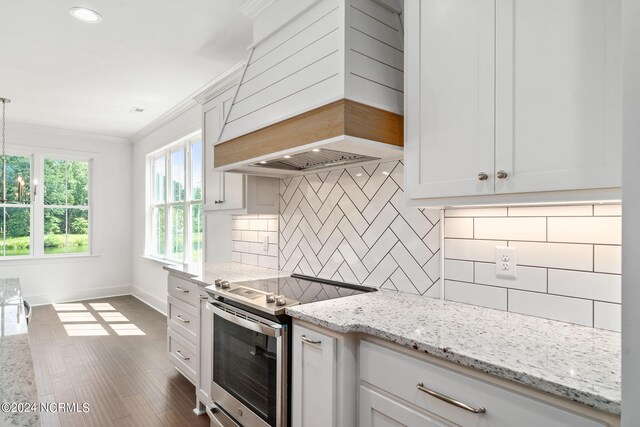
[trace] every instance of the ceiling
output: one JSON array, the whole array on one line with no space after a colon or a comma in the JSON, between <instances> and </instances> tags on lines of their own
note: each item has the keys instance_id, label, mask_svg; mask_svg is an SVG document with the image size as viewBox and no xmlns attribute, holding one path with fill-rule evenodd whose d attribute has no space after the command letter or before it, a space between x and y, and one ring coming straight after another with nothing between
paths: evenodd
<instances>
[{"instance_id":1,"label":"ceiling","mask_svg":"<svg viewBox=\"0 0 640 427\"><path fill-rule=\"evenodd\" d=\"M235 0L1 0L0 5L0 97L13 99L7 107L7 121L76 130L110 136L129 137L182 101L204 85L243 59L251 42L251 23L239 10L242 1ZM96 24L83 23L70 16L69 9L76 6L88 7L102 14L103 22ZM129 113L135 107L144 108L144 113Z\"/></svg>"}]
</instances>

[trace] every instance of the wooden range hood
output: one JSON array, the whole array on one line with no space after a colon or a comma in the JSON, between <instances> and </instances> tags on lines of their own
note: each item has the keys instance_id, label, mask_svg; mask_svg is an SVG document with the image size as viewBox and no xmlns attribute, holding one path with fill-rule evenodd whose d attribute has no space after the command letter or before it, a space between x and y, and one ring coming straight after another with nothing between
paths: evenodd
<instances>
[{"instance_id":1,"label":"wooden range hood","mask_svg":"<svg viewBox=\"0 0 640 427\"><path fill-rule=\"evenodd\" d=\"M275 153L342 136L365 139L398 147L404 147L403 116L353 101L342 99L247 134L216 145L214 163L215 168L248 161Z\"/></svg>"},{"instance_id":2,"label":"wooden range hood","mask_svg":"<svg viewBox=\"0 0 640 427\"><path fill-rule=\"evenodd\" d=\"M403 153L404 63L401 12L386 0L318 0L310 2L295 0L277 0L254 17L254 33L260 36L253 44L237 91L226 115L219 141L214 148L214 166L215 170L286 176L296 172L269 171L269 164L300 154L323 149L344 153L350 158L367 157L370 162L402 158Z\"/></svg>"}]
</instances>

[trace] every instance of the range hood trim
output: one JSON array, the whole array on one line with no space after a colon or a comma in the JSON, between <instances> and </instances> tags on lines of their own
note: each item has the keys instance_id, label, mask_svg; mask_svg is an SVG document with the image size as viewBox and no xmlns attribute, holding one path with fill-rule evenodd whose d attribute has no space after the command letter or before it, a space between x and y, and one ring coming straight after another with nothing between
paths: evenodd
<instances>
[{"instance_id":1,"label":"range hood trim","mask_svg":"<svg viewBox=\"0 0 640 427\"><path fill-rule=\"evenodd\" d=\"M341 99L255 131L217 144L214 148L214 170L224 170L233 165L240 165L263 160L263 157L272 157L275 151L281 153L290 149L296 149L313 144L321 145L336 137L348 137L354 140L372 142L402 149L404 145L404 117L388 111L347 99ZM351 152L351 150L337 146L334 150ZM317 138L322 138L319 142Z\"/></svg>"}]
</instances>

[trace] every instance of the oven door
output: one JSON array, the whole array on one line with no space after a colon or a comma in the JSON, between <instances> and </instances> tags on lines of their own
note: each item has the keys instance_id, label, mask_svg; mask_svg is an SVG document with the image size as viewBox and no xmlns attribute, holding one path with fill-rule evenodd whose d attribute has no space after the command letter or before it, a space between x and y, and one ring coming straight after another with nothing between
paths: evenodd
<instances>
[{"instance_id":1,"label":"oven door","mask_svg":"<svg viewBox=\"0 0 640 427\"><path fill-rule=\"evenodd\" d=\"M286 389L287 327L261 318L255 315L217 301L207 305L213 313L213 373L212 398L217 407L244 427L286 427Z\"/></svg>"}]
</instances>

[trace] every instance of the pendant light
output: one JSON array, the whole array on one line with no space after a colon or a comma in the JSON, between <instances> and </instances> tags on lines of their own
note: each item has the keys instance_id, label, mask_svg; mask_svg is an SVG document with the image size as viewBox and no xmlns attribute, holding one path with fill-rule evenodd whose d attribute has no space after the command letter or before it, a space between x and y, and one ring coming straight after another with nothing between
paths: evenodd
<instances>
[{"instance_id":1,"label":"pendant light","mask_svg":"<svg viewBox=\"0 0 640 427\"><path fill-rule=\"evenodd\" d=\"M11 100L6 98L0 98L0 102L2 102L2 192L0 196L0 203L4 205L7 201L6 194L6 104L11 102Z\"/></svg>"}]
</instances>

